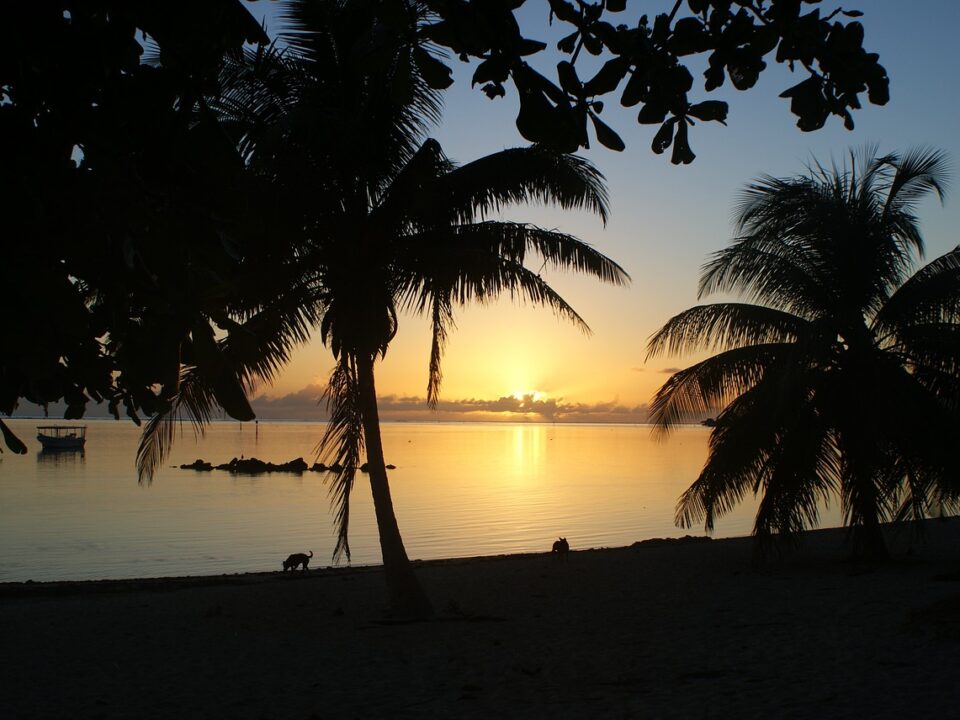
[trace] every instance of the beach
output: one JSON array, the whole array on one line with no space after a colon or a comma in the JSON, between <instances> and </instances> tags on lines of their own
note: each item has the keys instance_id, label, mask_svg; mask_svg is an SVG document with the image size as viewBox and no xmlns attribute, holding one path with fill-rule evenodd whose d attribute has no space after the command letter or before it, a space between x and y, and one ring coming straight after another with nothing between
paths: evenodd
<instances>
[{"instance_id":1,"label":"beach","mask_svg":"<svg viewBox=\"0 0 960 720\"><path fill-rule=\"evenodd\" d=\"M418 573L438 612L435 621L406 623L390 619L382 574L377 567L289 573L278 572L227 576L63 583L7 583L0 586L3 647L0 716L7 718L79 718L660 717L716 718L954 716L960 697L954 674L960 646L960 519L927 521L920 541L906 527L887 531L893 560L879 565L851 561L840 529L808 532L798 550L756 565L750 539L644 542L631 547L572 551L567 562L547 553L418 563Z\"/></svg>"}]
</instances>

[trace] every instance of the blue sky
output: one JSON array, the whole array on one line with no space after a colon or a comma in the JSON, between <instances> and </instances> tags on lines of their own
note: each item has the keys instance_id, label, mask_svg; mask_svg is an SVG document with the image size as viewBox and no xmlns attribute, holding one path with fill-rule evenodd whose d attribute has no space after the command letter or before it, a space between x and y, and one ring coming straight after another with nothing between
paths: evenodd
<instances>
[{"instance_id":1,"label":"blue sky","mask_svg":"<svg viewBox=\"0 0 960 720\"><path fill-rule=\"evenodd\" d=\"M635 124L635 112L621 109L610 97L602 117L619 131L628 148L620 154L601 148L584 152L608 178L613 213L606 229L593 217L536 208L518 208L507 216L575 233L621 263L634 277L629 289L604 287L581 278L558 275L549 279L586 319L595 332L588 338L541 311L500 302L494 307L472 308L458 314L458 329L449 343L442 396L453 406L462 401L488 401L533 391L566 404L633 409L647 401L671 367L689 362L689 358L644 359L647 339L672 315L696 303L698 271L709 254L723 247L732 234L731 214L739 189L758 175L786 176L801 173L814 156L821 161L842 160L849 149L876 143L882 153L928 145L948 151L955 169L960 161L960 87L954 42L960 28L960 3L947 0L867 0L844 7L864 11L865 48L878 53L891 79L891 101L884 107L868 105L854 114L856 129L849 132L833 117L822 131L802 133L779 93L802 78L771 62L757 86L743 93L726 88L699 97L730 101L728 124L700 123L690 134L697 158L691 166L675 167L649 149L655 128ZM511 87L506 98L491 101L469 82L474 67L452 59L456 82L445 94L445 115L433 133L454 160L465 161L523 142L514 125L516 98ZM381 396L401 404L424 395L429 344L426 322L406 317L378 376ZM264 389L269 397L314 398L333 361L316 341L300 353L276 387ZM954 187L944 207L933 200L922 205L920 216L930 259L960 243L960 207ZM528 37L550 41L558 36L546 23L547 0L528 0L519 17ZM631 10L653 15L671 7L673 2L630 0ZM270 31L279 30L278 4L251 4L253 12L266 15ZM544 52L535 65L548 73L561 56ZM825 13L838 5L830 1L820 4Z\"/></svg>"},{"instance_id":2,"label":"blue sky","mask_svg":"<svg viewBox=\"0 0 960 720\"><path fill-rule=\"evenodd\" d=\"M812 158L842 160L848 149L876 143L882 153L924 145L948 151L955 176L960 166L960 88L955 43L960 30L960 3L953 0L862 0L844 8L864 11L865 48L878 53L891 79L891 101L884 107L868 105L854 114L856 128L851 133L832 117L824 129L809 134L799 131L780 92L803 78L771 63L756 87L744 93L725 88L691 97L729 100L728 124L701 123L691 131L691 145L698 156L692 165L677 167L649 150L655 127L636 125L634 112L621 109L615 96L608 99L603 117L625 140L628 148L620 154L601 148L584 152L607 177L613 214L605 228L593 217L538 208L511 208L504 216L576 234L622 264L634 278L630 288L611 288L580 278L552 274L548 279L590 324L594 333L588 337L544 311L511 305L509 300L460 312L445 358L441 415L429 415L423 408L430 345L427 323L421 318L402 317L400 330L377 374L384 417L490 418L497 413L512 419L549 419L567 413L570 420L642 420L644 405L672 369L690 363L691 357L645 360L647 339L671 316L697 303L696 290L700 267L709 254L723 247L732 235L731 212L741 187L760 175L787 176L801 173ZM446 93L443 123L432 132L452 158L462 162L524 142L514 126L517 99L511 87L506 98L491 101L469 82L474 67L452 59L456 82ZM317 401L334 360L317 339L301 350L274 387L261 389L254 404L263 417L318 417ZM944 206L932 200L921 206L920 217L930 259L960 244L960 182L954 182ZM559 35L547 25L547 0L528 0L519 17L527 36L550 42ZM266 19L271 35L280 30L280 3L261 0L248 5L255 16ZM653 15L673 7L667 0L630 0L631 11ZM547 51L534 64L547 74L561 56ZM822 13L839 4L825 0Z\"/></svg>"}]
</instances>

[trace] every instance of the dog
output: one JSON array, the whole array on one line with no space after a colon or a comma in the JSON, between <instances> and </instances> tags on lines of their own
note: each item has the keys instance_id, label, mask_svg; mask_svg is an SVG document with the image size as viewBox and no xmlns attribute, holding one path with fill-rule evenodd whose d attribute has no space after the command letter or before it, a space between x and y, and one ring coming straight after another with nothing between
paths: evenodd
<instances>
[{"instance_id":1,"label":"dog","mask_svg":"<svg viewBox=\"0 0 960 720\"><path fill-rule=\"evenodd\" d=\"M309 555L302 553L295 553L290 555L286 560L282 562L283 570L284 571L296 569L298 566L302 566L302 571L307 572L309 562L313 555L312 551L310 551Z\"/></svg>"},{"instance_id":2,"label":"dog","mask_svg":"<svg viewBox=\"0 0 960 720\"><path fill-rule=\"evenodd\" d=\"M551 553L556 554L558 558L567 561L570 548L569 544L566 538L561 537L553 543Z\"/></svg>"}]
</instances>

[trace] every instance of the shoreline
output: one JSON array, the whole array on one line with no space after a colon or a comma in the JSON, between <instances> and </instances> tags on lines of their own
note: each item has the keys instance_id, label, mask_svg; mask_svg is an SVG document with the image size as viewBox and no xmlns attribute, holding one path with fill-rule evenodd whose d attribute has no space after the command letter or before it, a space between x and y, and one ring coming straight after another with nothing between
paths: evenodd
<instances>
[{"instance_id":1,"label":"shoreline","mask_svg":"<svg viewBox=\"0 0 960 720\"><path fill-rule=\"evenodd\" d=\"M101 578L74 580L33 580L0 582L0 598L54 595L74 595L131 592L225 586L244 586L275 582L284 582L295 577L336 577L344 575L382 572L382 564L313 567L305 574L300 571L256 571L202 575L147 576L130 578ZM775 551L760 564L768 568L787 565L794 561L809 562L811 554L816 555L820 562L861 562L844 554L846 528L816 528L804 532L797 546L780 554ZM753 536L721 537L685 535L680 537L648 538L623 546L611 546L571 549L571 558L596 553L617 553L640 549L671 548L705 544L737 546L752 545ZM410 560L415 569L512 560L551 559L550 551L542 551ZM884 530L889 542L892 538L892 562L897 563L897 553L913 552L912 546L916 543L922 546L923 538L914 536L915 527L908 524L895 525L887 523ZM942 523L954 526L960 536L960 515L925 520L922 524L925 529Z\"/></svg>"},{"instance_id":2,"label":"shoreline","mask_svg":"<svg viewBox=\"0 0 960 720\"><path fill-rule=\"evenodd\" d=\"M846 718L954 715L960 698L954 670L960 651L960 518L925 521L925 542L919 545L909 532L887 532L894 560L881 564L850 561L841 529L811 531L795 553L755 565L750 538L642 543L627 547L572 551L568 563L544 553L419 561L416 570L439 615L433 622L401 623L389 619L381 567L340 568L295 575L283 572L111 581L0 585L0 632L5 640L0 665L7 689L0 696L0 717L144 718L195 717L271 718L708 717Z\"/></svg>"},{"instance_id":3,"label":"shoreline","mask_svg":"<svg viewBox=\"0 0 960 720\"><path fill-rule=\"evenodd\" d=\"M343 566L323 566L311 568L306 574L299 570L287 571L256 571L202 575L147 576L130 578L100 578L76 580L0 581L0 599L7 597L135 591L155 589L174 589L223 585L248 585L274 581L283 582L285 577L338 576L351 573L382 572L383 564L359 564ZM654 538L637 541L627 546L592 547L572 551L570 555L610 551L622 551L644 547L657 547L683 545L702 542L749 541L750 537L717 538L687 535L682 537ZM410 560L414 568L468 564L513 559L550 558L551 552L525 552ZM825 531L836 530L828 527Z\"/></svg>"}]
</instances>

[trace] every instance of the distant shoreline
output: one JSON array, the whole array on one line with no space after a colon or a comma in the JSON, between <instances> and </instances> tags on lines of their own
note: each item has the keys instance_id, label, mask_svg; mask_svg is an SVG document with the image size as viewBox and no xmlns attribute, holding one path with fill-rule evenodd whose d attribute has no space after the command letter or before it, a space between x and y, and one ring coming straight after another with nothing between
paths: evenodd
<instances>
[{"instance_id":1,"label":"distant shoreline","mask_svg":"<svg viewBox=\"0 0 960 720\"><path fill-rule=\"evenodd\" d=\"M551 426L561 425L566 426L618 426L655 428L655 424L649 422L607 421L564 421L526 420L507 419L501 420L383 419L381 425L492 425ZM127 424L136 428L134 423L127 418L115 419L111 416L91 416L76 420L65 420L61 418L38 416L15 416L3 420L43 422L61 424L72 424L81 425L88 422L106 422ZM266 424L272 423L285 424L327 424L327 419L271 418L243 422L227 418L211 419L210 424L234 424L240 426L253 426L258 422ZM689 428L693 427L709 429L699 421L677 423L676 427Z\"/></svg>"}]
</instances>

